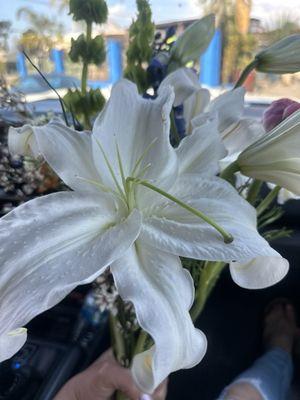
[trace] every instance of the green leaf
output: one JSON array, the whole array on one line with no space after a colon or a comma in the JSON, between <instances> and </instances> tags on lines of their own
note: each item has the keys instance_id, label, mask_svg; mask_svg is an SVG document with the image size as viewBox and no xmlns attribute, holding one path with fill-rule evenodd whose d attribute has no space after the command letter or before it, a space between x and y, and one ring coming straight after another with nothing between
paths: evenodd
<instances>
[{"instance_id":1,"label":"green leaf","mask_svg":"<svg viewBox=\"0 0 300 400\"><path fill-rule=\"evenodd\" d=\"M171 49L171 63L173 64L172 69L177 69L173 67L177 64L183 67L187 62L191 61L195 61L199 59L200 55L205 51L214 35L215 29L215 19L213 14L211 14L190 25L177 40Z\"/></svg>"}]
</instances>

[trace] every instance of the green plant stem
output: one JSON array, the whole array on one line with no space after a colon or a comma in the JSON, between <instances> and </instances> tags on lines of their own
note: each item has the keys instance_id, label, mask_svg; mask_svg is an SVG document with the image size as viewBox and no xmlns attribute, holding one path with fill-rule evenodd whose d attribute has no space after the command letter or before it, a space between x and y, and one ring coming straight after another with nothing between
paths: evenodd
<instances>
[{"instance_id":1,"label":"green plant stem","mask_svg":"<svg viewBox=\"0 0 300 400\"><path fill-rule=\"evenodd\" d=\"M273 188L257 207L256 209L258 218L267 208L268 208L275 199L277 196L281 188L280 186L275 186L275 188Z\"/></svg>"},{"instance_id":2,"label":"green plant stem","mask_svg":"<svg viewBox=\"0 0 300 400\"><path fill-rule=\"evenodd\" d=\"M83 95L85 95L87 90L87 86L88 70L88 62L85 60L84 59L82 71L81 87L81 91ZM86 38L87 46L91 40L92 28L92 23L87 23L86 36Z\"/></svg>"},{"instance_id":3,"label":"green plant stem","mask_svg":"<svg viewBox=\"0 0 300 400\"><path fill-rule=\"evenodd\" d=\"M220 177L225 180L227 181L234 186L235 186L235 177L234 173L239 171L239 167L236 161L229 165L221 172Z\"/></svg>"},{"instance_id":4,"label":"green plant stem","mask_svg":"<svg viewBox=\"0 0 300 400\"><path fill-rule=\"evenodd\" d=\"M145 350L145 346L148 338L148 333L142 330L139 335L134 351L134 355L138 354L144 351Z\"/></svg>"},{"instance_id":5,"label":"green plant stem","mask_svg":"<svg viewBox=\"0 0 300 400\"><path fill-rule=\"evenodd\" d=\"M118 390L115 396L115 400L130 400L128 397L121 392L119 391Z\"/></svg>"},{"instance_id":6,"label":"green plant stem","mask_svg":"<svg viewBox=\"0 0 300 400\"><path fill-rule=\"evenodd\" d=\"M259 193L263 182L258 180L254 180L250 186L248 192L247 197L247 201L251 204L253 205L257 199Z\"/></svg>"},{"instance_id":7,"label":"green plant stem","mask_svg":"<svg viewBox=\"0 0 300 400\"><path fill-rule=\"evenodd\" d=\"M125 346L123 338L121 333L117 325L118 325L118 321L116 317L110 312L109 320L110 322L110 328L112 340L112 344L114 352L114 354L119 363L123 365L124 360L125 356Z\"/></svg>"},{"instance_id":8,"label":"green plant stem","mask_svg":"<svg viewBox=\"0 0 300 400\"><path fill-rule=\"evenodd\" d=\"M239 78L234 87L234 89L235 89L243 85L243 84L249 75L256 67L258 63L257 59L255 59L249 64L248 64L241 74Z\"/></svg>"},{"instance_id":9,"label":"green plant stem","mask_svg":"<svg viewBox=\"0 0 300 400\"><path fill-rule=\"evenodd\" d=\"M191 317L194 322L197 319L203 310L207 300L217 281L223 269L227 264L223 262L206 262L201 272L196 292L195 299L193 306L190 312Z\"/></svg>"}]
</instances>

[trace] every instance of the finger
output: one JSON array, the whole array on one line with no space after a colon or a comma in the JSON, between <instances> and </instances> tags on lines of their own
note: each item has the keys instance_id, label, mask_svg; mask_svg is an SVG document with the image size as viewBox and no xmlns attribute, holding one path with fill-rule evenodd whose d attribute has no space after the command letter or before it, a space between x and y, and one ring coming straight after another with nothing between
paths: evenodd
<instances>
[{"instance_id":1,"label":"finger","mask_svg":"<svg viewBox=\"0 0 300 400\"><path fill-rule=\"evenodd\" d=\"M154 400L165 400L165 399L167 395L168 383L168 378L161 383L155 391L153 397Z\"/></svg>"},{"instance_id":2,"label":"finger","mask_svg":"<svg viewBox=\"0 0 300 400\"><path fill-rule=\"evenodd\" d=\"M142 397L142 392L138 389L134 382L130 371L129 370L119 366L115 366L115 378L112 374L110 378L113 378L113 383L116 390L119 390L132 400L138 400Z\"/></svg>"}]
</instances>

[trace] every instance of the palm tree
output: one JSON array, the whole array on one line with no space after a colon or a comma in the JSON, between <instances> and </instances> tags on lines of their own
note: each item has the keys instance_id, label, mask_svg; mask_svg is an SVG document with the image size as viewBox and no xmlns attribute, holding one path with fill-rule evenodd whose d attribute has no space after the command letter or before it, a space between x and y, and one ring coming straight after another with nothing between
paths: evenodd
<instances>
[{"instance_id":1,"label":"palm tree","mask_svg":"<svg viewBox=\"0 0 300 400\"><path fill-rule=\"evenodd\" d=\"M63 25L54 21L45 15L37 13L31 9L26 7L18 8L17 14L17 18L25 18L29 22L30 28L24 32L18 42L19 47L27 52L31 57L35 58L40 69L42 70L48 57L49 51L54 45L56 40L61 37L63 30Z\"/></svg>"}]
</instances>

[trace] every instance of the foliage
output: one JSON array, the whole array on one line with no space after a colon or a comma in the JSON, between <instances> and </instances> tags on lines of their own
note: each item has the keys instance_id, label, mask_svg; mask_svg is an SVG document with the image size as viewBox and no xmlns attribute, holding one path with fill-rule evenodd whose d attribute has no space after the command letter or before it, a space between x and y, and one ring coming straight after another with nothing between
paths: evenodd
<instances>
[{"instance_id":1,"label":"foliage","mask_svg":"<svg viewBox=\"0 0 300 400\"><path fill-rule=\"evenodd\" d=\"M71 39L71 49L69 53L70 58L74 63L79 62L86 62L89 64L94 64L98 65L102 64L105 60L106 55L105 52L105 45L103 37L101 35L97 35L97 36L88 41L85 35L81 34L77 39Z\"/></svg>"},{"instance_id":2,"label":"foliage","mask_svg":"<svg viewBox=\"0 0 300 400\"><path fill-rule=\"evenodd\" d=\"M106 22L108 14L108 9L105 0L84 0L86 1L78 0L70 0L69 5L70 13L75 21L84 21L88 24L94 23L98 24L102 24Z\"/></svg>"},{"instance_id":3,"label":"foliage","mask_svg":"<svg viewBox=\"0 0 300 400\"><path fill-rule=\"evenodd\" d=\"M82 62L82 68L81 89L69 90L64 100L70 110L83 125L86 129L90 129L91 125L91 118L103 108L105 100L99 89L95 90L88 90L87 86L88 70L90 64L101 65L105 60L106 55L104 38L101 34L93 38L92 35L92 23L100 24L106 22L108 12L107 3L103 0L88 0L84 2L77 0L70 0L70 13L75 21L84 20L86 24L86 33L81 35L76 39L71 38L71 47L69 55L73 63Z\"/></svg>"},{"instance_id":4,"label":"foliage","mask_svg":"<svg viewBox=\"0 0 300 400\"><path fill-rule=\"evenodd\" d=\"M11 22L9 21L3 20L1 21L0 22L0 49L7 50L8 46L7 41L11 27Z\"/></svg>"},{"instance_id":5,"label":"foliage","mask_svg":"<svg viewBox=\"0 0 300 400\"><path fill-rule=\"evenodd\" d=\"M78 89L73 90L69 90L67 94L64 97L64 101L69 110L76 115L76 116L80 121L84 121L96 115L103 107L105 103L105 100L100 90L99 89L93 90L95 89L91 89L85 93Z\"/></svg>"},{"instance_id":6,"label":"foliage","mask_svg":"<svg viewBox=\"0 0 300 400\"><path fill-rule=\"evenodd\" d=\"M63 28L62 24L56 22L49 18L45 15L37 13L30 9L25 7L23 7L18 10L17 15L18 18L26 18L30 25L30 28L23 33L18 42L19 47L27 53L31 58L35 58L40 69L44 69L44 64L49 55L50 50L61 36L63 32Z\"/></svg>"},{"instance_id":7,"label":"foliage","mask_svg":"<svg viewBox=\"0 0 300 400\"><path fill-rule=\"evenodd\" d=\"M291 35L300 32L300 27L298 21L294 20L290 15L286 14L282 14L275 19L269 21L269 22L265 27L263 35L264 42L268 44L272 44L274 42L278 41L283 38Z\"/></svg>"},{"instance_id":8,"label":"foliage","mask_svg":"<svg viewBox=\"0 0 300 400\"><path fill-rule=\"evenodd\" d=\"M253 56L253 52L257 45L257 41L254 35L250 33L244 35L239 32L235 24L234 15L233 17L228 18L225 30L227 35L224 35L223 54L222 77L222 82L230 82L234 80L237 75L251 60Z\"/></svg>"},{"instance_id":9,"label":"foliage","mask_svg":"<svg viewBox=\"0 0 300 400\"><path fill-rule=\"evenodd\" d=\"M152 12L148 0L136 0L138 12L137 17L135 21L133 21L129 29L129 46L126 54L127 56L127 66L124 75L129 79L138 84L140 92L145 91L148 87L148 83L146 67L149 63L152 56L152 45L154 38L154 31L155 27L152 21Z\"/></svg>"}]
</instances>

